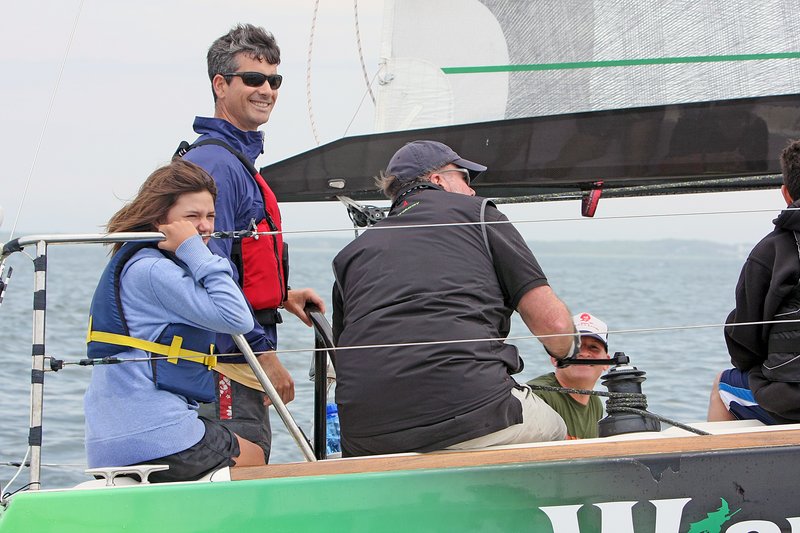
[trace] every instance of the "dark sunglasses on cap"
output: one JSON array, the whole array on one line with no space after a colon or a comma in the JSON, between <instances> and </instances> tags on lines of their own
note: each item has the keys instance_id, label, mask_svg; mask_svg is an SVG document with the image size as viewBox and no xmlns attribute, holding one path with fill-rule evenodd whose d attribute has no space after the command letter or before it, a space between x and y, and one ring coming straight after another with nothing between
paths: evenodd
<instances>
[{"instance_id":1,"label":"dark sunglasses on cap","mask_svg":"<svg viewBox=\"0 0 800 533\"><path fill-rule=\"evenodd\" d=\"M245 85L251 87L261 87L265 82L269 82L269 85L272 90L278 90L282 83L282 76L278 74L267 75L259 72L234 72L232 73L222 73L221 75L226 78L236 76L240 77Z\"/></svg>"}]
</instances>

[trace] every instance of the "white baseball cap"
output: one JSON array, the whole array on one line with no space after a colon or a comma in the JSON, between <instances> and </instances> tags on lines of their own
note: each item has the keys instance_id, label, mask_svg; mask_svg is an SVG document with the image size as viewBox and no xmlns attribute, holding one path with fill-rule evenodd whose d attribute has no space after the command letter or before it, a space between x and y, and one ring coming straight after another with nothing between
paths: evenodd
<instances>
[{"instance_id":1,"label":"white baseball cap","mask_svg":"<svg viewBox=\"0 0 800 533\"><path fill-rule=\"evenodd\" d=\"M587 312L582 312L573 316L573 322L578 332L583 336L587 336L595 338L601 341L604 345L607 352L608 348L608 328L605 322Z\"/></svg>"}]
</instances>

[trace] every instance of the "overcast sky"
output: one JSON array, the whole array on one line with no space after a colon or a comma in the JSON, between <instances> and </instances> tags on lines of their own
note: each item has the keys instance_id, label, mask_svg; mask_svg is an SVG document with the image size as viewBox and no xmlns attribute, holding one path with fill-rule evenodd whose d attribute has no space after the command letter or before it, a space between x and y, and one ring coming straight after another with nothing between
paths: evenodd
<instances>
[{"instance_id":1,"label":"overcast sky","mask_svg":"<svg viewBox=\"0 0 800 533\"><path fill-rule=\"evenodd\" d=\"M204 57L210 43L238 22L251 22L273 31L283 52L279 72L285 76L277 106L264 130L267 137L265 152L257 162L260 167L315 147L306 92L306 71L314 1L152 0L125 1L95 0L33 0L7 4L0 19L0 115L3 127L0 131L0 203L6 214L1 230L10 231L19 213L15 236L36 232L97 232L153 169L167 162L180 140L194 140L191 124L195 115L212 116L213 106ZM532 240L589 240L604 239L693 238L751 245L771 229L771 220L782 202L777 191L601 201L596 220L522 223L517 227ZM311 66L311 104L320 142L330 142L343 136L372 132L374 108L366 93L356 43L353 0L321 0L319 6ZM344 209L336 203L307 205L281 204L287 231L350 226ZM378 68L383 4L377 0L359 1L361 41L368 74L371 79ZM579 202L502 207L513 221L579 218ZM603 218L631 215L742 210L765 209L769 213L613 220Z\"/></svg>"}]
</instances>

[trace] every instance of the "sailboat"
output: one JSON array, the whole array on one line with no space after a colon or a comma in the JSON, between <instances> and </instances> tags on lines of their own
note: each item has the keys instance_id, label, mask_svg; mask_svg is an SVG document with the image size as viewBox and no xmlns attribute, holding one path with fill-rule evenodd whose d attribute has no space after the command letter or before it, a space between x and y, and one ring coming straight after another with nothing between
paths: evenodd
<instances>
[{"instance_id":1,"label":"sailboat","mask_svg":"<svg viewBox=\"0 0 800 533\"><path fill-rule=\"evenodd\" d=\"M790 23L791 4L771 0L757 9L743 2L709 3L689 9L650 2L622 2L612 7L591 4L591 9L561 2L446 1L434 3L398 0L387 4L386 56L380 72L376 133L342 138L261 169L283 202L343 201L356 226L363 229L382 216L381 208L365 204L378 198L371 181L398 147L414 138L440 140L490 167L475 187L478 194L503 200L553 201L581 198L581 215L591 217L605 198L776 188L781 183L775 155L787 140L800 137L800 42ZM76 488L19 492L0 507L0 531L151 531L154 527L175 532L268 529L279 531L436 531L465 530L623 533L697 531L800 531L800 509L793 494L796 481L795 458L800 450L800 425L762 426L749 422L678 424L664 430L650 423L598 439L510 446L467 452L441 452L341 459L324 459L323 447L326 352L334 349L323 317L316 316L317 410L314 445L298 440L312 455L307 462L218 471L202 481L162 484L136 483L119 471L93 472L106 478ZM451 46L471 60L455 64L442 57L452 51L408 36L443 29L466 32L471 48L464 50L464 39ZM50 242L105 240L111 236L36 236L15 239L3 246L3 258L33 245L40 258ZM688 38L711 23L715 41ZM629 371L634 363L619 357L614 371ZM33 344L44 344L43 327Z\"/></svg>"}]
</instances>

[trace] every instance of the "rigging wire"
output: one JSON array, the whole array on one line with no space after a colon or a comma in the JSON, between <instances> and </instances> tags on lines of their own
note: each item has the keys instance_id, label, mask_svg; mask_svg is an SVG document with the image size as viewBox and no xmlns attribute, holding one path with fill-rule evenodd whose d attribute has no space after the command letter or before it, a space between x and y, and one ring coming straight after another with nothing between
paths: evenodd
<instances>
[{"instance_id":1,"label":"rigging wire","mask_svg":"<svg viewBox=\"0 0 800 533\"><path fill-rule=\"evenodd\" d=\"M313 112L311 88L311 69L313 44L319 5L319 0L315 0L314 8L309 39L307 62L306 84L307 102L307 107L313 135L318 147L320 143L315 121Z\"/></svg>"},{"instance_id":2,"label":"rigging wire","mask_svg":"<svg viewBox=\"0 0 800 533\"><path fill-rule=\"evenodd\" d=\"M55 86L52 93L46 114L44 124L42 128L27 178L18 210L14 220L8 240L12 239L24 205L38 158L51 117L56 97L60 86L69 52L73 43L77 27L85 0L81 0L76 13L61 63Z\"/></svg>"},{"instance_id":3,"label":"rigging wire","mask_svg":"<svg viewBox=\"0 0 800 533\"><path fill-rule=\"evenodd\" d=\"M342 136L346 136L349 130L359 113L368 92L364 92L358 106ZM371 95L371 91L370 87L376 78L380 74L381 70L380 67L375 74L372 79L367 81L367 87L369 91ZM374 102L374 96L373 98L373 104Z\"/></svg>"},{"instance_id":4,"label":"rigging wire","mask_svg":"<svg viewBox=\"0 0 800 533\"><path fill-rule=\"evenodd\" d=\"M9 241L13 238L30 186L47 129L51 118L55 100L62 80L67 59L73 43L81 13L83 8L84 0L80 0L61 62L55 86L52 92L45 118L45 121L40 134L23 192L22 198L9 235ZM20 463L19 467L11 480L4 486L9 487L15 481L22 471L31 451L31 447L28 446L24 457ZM0 493L0 503L5 503L9 497L19 491ZM29 487L34 483L30 483L17 490L22 490ZM36 485L41 485L37 481Z\"/></svg>"}]
</instances>

